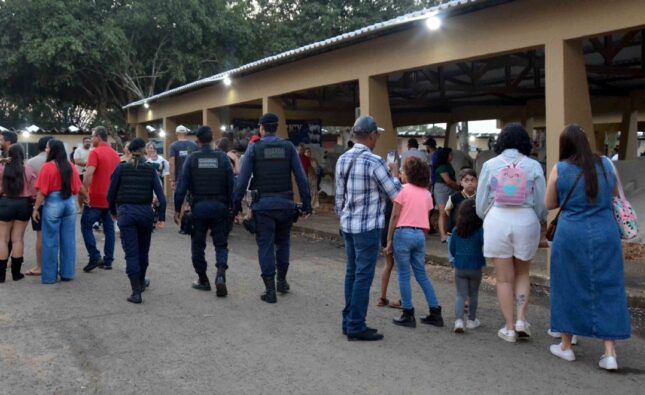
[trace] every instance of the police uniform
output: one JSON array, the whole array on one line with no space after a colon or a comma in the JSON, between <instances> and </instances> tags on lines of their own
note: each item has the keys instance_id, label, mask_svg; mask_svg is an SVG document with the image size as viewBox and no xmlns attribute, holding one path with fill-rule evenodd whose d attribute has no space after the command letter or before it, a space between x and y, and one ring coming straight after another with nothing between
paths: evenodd
<instances>
[{"instance_id":1,"label":"police uniform","mask_svg":"<svg viewBox=\"0 0 645 395\"><path fill-rule=\"evenodd\" d=\"M275 304L276 283L275 285L276 267L278 280L277 291L284 294L289 291L286 275L289 267L290 233L294 218L297 214L293 196L291 173L295 175L303 205L303 212L311 213L311 201L307 178L304 172L296 150L292 143L277 137L272 133L266 133L262 139L250 146L245 154L240 174L237 181L234 196L234 206L237 212L241 210L241 201L245 194L249 180L253 176L250 188L256 197L251 205L253 218L255 223L259 262L266 292L261 299ZM268 113L262 117L259 124L278 124L278 118L274 114Z\"/></svg>"},{"instance_id":2,"label":"police uniform","mask_svg":"<svg viewBox=\"0 0 645 395\"><path fill-rule=\"evenodd\" d=\"M206 274L207 264L205 257L206 237L210 230L215 248L216 266L217 270L216 281L216 288L217 296L222 297L227 295L227 290L225 282L225 272L228 268L228 235L231 229L232 220L231 207L234 178L233 169L226 154L220 150L213 150L209 144L205 144L187 158L177 185L174 198L175 202L175 211L180 212L184 199L189 191L189 201L194 221L194 230L191 236L191 244L192 260L195 271L199 277L193 288L203 290L211 290L210 283Z\"/></svg>"},{"instance_id":3,"label":"police uniform","mask_svg":"<svg viewBox=\"0 0 645 395\"><path fill-rule=\"evenodd\" d=\"M159 177L153 167L142 158L135 167L135 161L123 162L116 168L112 175L107 197L112 215L117 215L117 223L119 227L122 246L125 254L126 266L126 273L129 277L132 289L132 294L127 300L133 303L141 303L141 294L147 285L147 281L145 277L148 266L148 256L153 228L154 214L152 207L153 193L157 196L160 206L159 221L164 222L166 201ZM142 139L141 143L145 145Z\"/></svg>"}]
</instances>

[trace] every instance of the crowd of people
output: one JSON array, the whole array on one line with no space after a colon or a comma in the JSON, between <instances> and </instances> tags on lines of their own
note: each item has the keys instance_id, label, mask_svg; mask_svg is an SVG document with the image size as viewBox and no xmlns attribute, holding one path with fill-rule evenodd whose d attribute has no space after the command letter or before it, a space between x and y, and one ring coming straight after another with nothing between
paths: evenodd
<instances>
[{"instance_id":1,"label":"crowd of people","mask_svg":"<svg viewBox=\"0 0 645 395\"><path fill-rule=\"evenodd\" d=\"M615 340L630 338L630 322L624 282L622 246L618 225L612 213L612 198L618 195L617 185L618 175L610 160L592 153L584 131L576 125L569 125L560 135L560 159L550 174L548 186L541 164L531 157L533 144L526 130L520 124L509 124L499 134L494 150L497 156L485 162L479 175L469 166L455 171L452 165L452 151L448 148L438 148L433 138L426 139L427 152L419 150L416 140L410 140L401 164L387 163L372 152L382 131L370 116L361 116L352 129L355 144L339 159L336 168L336 207L347 256L345 283L345 307L342 312L342 330L349 340L374 341L383 339L383 334L366 324L369 294L378 256L378 245L384 246L385 264L377 306L401 307L402 315L393 319L395 326L416 327L415 310L411 301L410 276L411 270L426 297L429 314L421 318L422 323L440 327L444 325L441 307L424 267L426 234L431 231L430 215L439 210L438 231L441 241L448 243L449 259L455 269L454 333L476 329L482 324L477 316L479 290L487 260L494 265L497 295L504 323L497 336L508 342L531 339L532 334L528 314L530 291L530 265L540 245L545 244L541 230L547 220L548 210L560 208L561 213L551 247L551 336L562 338L561 343L550 347L550 353L567 361L576 360L571 344L576 344L578 335L603 339L604 351L598 366L612 371L618 369ZM393 265L397 267L401 301L390 303L386 295Z\"/></svg>"},{"instance_id":2,"label":"crowd of people","mask_svg":"<svg viewBox=\"0 0 645 395\"><path fill-rule=\"evenodd\" d=\"M552 169L547 184L541 164L531 158L531 139L522 125L510 124L501 131L494 149L497 156L485 162L479 175L470 167L454 170L450 148L438 148L432 137L423 142L428 151L419 150L417 141L411 139L400 163L387 163L373 152L382 131L371 116L360 116L352 129L354 144L336 162L335 203L347 257L341 330L351 342L383 340L383 334L367 325L369 294L381 248L386 258L378 305L402 308L401 316L393 319L395 326L417 327L411 288L412 273L424 294L428 314L420 318L421 323L443 328L444 312L425 268L425 242L433 212L439 211L438 234L449 250L449 259L455 269L454 332L478 329L478 292L487 258L495 268L497 296L504 323L497 336L510 343L533 336L528 318L530 265L542 241L541 230L550 209L560 208L559 224L553 240L551 262L551 334L561 338L561 343L551 346L550 352L567 361L574 361L575 336L602 338L605 350L599 365L607 370L617 370L615 341L630 337L630 323L625 292L620 234L612 213L612 199L617 193L618 175L610 160L592 153L584 131L575 125L568 126L560 136L560 161ZM169 148L169 162L157 153L155 145L138 138L127 144L121 157L108 143L107 129L97 126L70 159L63 142L49 136L39 139L39 154L27 162L14 132L1 132L0 145L4 154L0 164L0 282L5 282L8 262L14 282L23 279L24 234L30 218L37 235L37 265L25 274L39 276L45 285L76 278L76 215L82 207L80 223L88 260L82 271L111 270L114 261L115 225L117 221L132 293L127 300L138 305L151 280L146 277L152 231L165 225L166 200L162 185L167 176L173 190L174 220L191 238L192 262L197 278L192 287L201 291L211 291L205 252L207 234L211 235L215 252L215 285L217 297L227 297L228 237L234 222L241 223L242 201L249 201L248 229L255 233L261 275L265 288L260 300L272 304L289 292L290 230L297 217L310 215L317 204L317 166L310 152L276 136L279 118L270 112L259 120L259 131L242 157L230 152L228 140L221 139L215 149L211 127L201 126L195 133L196 143L187 138L189 130L183 126L176 127L177 140ZM397 268L401 301L390 303L386 295L392 268ZM105 237L102 252L98 249L93 229L100 221ZM294 203L293 175L303 206Z\"/></svg>"}]
</instances>

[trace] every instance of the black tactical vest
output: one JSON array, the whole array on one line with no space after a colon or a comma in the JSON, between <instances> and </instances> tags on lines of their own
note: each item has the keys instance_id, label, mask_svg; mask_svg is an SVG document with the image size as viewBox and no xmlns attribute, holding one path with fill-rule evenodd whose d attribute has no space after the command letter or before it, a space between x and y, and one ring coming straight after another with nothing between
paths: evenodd
<instances>
[{"instance_id":1,"label":"black tactical vest","mask_svg":"<svg viewBox=\"0 0 645 395\"><path fill-rule=\"evenodd\" d=\"M121 178L116 199L116 203L120 205L125 204L151 204L153 199L153 187L154 177L158 177L155 171L148 163L142 162L136 167L130 163L126 163L120 164L121 168Z\"/></svg>"},{"instance_id":2,"label":"black tactical vest","mask_svg":"<svg viewBox=\"0 0 645 395\"><path fill-rule=\"evenodd\" d=\"M230 198L228 195L228 174L225 167L225 161L229 160L228 156L220 150L199 150L190 155L189 162L191 169L191 187L192 204L206 200L217 200L227 205Z\"/></svg>"},{"instance_id":3,"label":"black tactical vest","mask_svg":"<svg viewBox=\"0 0 645 395\"><path fill-rule=\"evenodd\" d=\"M256 142L253 147L255 155L253 166L253 178L251 184L251 189L259 191L260 198L265 197L283 197L289 199L293 199L291 172L291 164L292 156L294 151L293 146L289 141L281 140L268 143L260 141Z\"/></svg>"}]
</instances>

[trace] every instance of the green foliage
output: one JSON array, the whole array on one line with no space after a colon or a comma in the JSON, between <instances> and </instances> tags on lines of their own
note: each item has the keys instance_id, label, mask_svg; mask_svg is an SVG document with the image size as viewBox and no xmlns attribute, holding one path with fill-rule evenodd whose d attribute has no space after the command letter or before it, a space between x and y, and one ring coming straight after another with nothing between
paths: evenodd
<instances>
[{"instance_id":1,"label":"green foliage","mask_svg":"<svg viewBox=\"0 0 645 395\"><path fill-rule=\"evenodd\" d=\"M353 30L441 2L437 0L341 0L320 1L286 0L6 0L0 4L0 25L4 27L0 40L0 124L16 126L29 120L43 124L60 119L67 121L64 114L84 114L86 123L88 112L95 123L125 125L125 114L120 109L122 105L263 57ZM26 121L16 123L21 116Z\"/></svg>"}]
</instances>

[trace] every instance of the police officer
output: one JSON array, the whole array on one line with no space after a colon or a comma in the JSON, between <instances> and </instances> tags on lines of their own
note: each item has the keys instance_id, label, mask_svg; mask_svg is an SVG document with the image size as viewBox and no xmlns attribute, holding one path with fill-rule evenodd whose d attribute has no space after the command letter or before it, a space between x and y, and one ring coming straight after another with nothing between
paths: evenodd
<instances>
[{"instance_id":1,"label":"police officer","mask_svg":"<svg viewBox=\"0 0 645 395\"><path fill-rule=\"evenodd\" d=\"M192 262L199 279L192 286L198 290L211 291L211 285L206 273L208 267L205 257L206 237L210 230L215 250L217 272L215 283L217 297L226 297L227 291L225 273L228 267L228 237L232 224L232 198L234 182L233 168L225 152L212 149L213 131L209 126L201 126L196 133L199 150L192 153L185 161L181 175L178 180L174 197L175 209L175 222L179 224L181 208L187 193L191 193L188 199L194 219L194 229L191 239Z\"/></svg>"},{"instance_id":2,"label":"police officer","mask_svg":"<svg viewBox=\"0 0 645 395\"><path fill-rule=\"evenodd\" d=\"M245 194L249 180L253 176L250 189L255 197L251 206L256 227L256 239L262 276L267 291L260 298L267 303L277 303L275 278L277 265L277 291L284 295L290 288L286 279L289 263L290 235L292 224L297 212L293 197L291 173L295 175L303 206L303 213L308 216L311 212L311 199L307 180L295 148L291 142L280 139L275 135L279 121L278 115L267 113L260 118L259 125L261 139L248 148L243 161L240 175L237 182L233 199L236 213L241 211L241 201Z\"/></svg>"},{"instance_id":3,"label":"police officer","mask_svg":"<svg viewBox=\"0 0 645 395\"><path fill-rule=\"evenodd\" d=\"M131 296L126 300L136 304L142 303L141 294L150 283L145 277L148 266L148 256L153 228L154 214L152 209L153 193L157 196L160 206L159 220L156 225L157 229L164 228L166 201L159 177L153 167L147 163L144 155L145 141L139 137L131 141L128 148L132 155L130 160L119 165L112 174L107 196L110 210L112 215L117 217L117 221L120 231L120 237L126 260L126 272L129 278L132 290Z\"/></svg>"}]
</instances>

